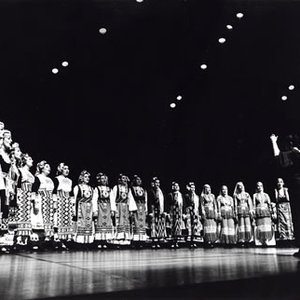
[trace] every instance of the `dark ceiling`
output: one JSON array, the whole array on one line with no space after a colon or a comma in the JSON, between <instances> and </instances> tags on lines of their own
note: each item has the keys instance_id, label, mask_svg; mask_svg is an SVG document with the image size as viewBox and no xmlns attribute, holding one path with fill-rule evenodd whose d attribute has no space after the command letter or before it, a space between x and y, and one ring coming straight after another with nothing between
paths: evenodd
<instances>
[{"instance_id":1,"label":"dark ceiling","mask_svg":"<svg viewBox=\"0 0 300 300\"><path fill-rule=\"evenodd\" d=\"M23 151L31 153L35 161L46 159L55 167L60 160L69 163L74 180L81 169L86 168L94 174L99 171L108 172L113 183L119 171L132 175L139 172L147 182L152 175L159 175L167 183L175 178L183 183L192 179L201 184L208 181L216 184L227 183L231 186L240 178L252 184L257 180L273 181L273 172L269 135L273 132L283 135L290 131L299 131L300 41L300 1L279 1L145 0L141 4L133 0L69 1L24 1L0 1L1 103L0 117L13 132L14 139L20 142ZM218 44L218 37L226 37L226 44ZM292 92L287 90L288 84L294 84L297 88ZM50 72L53 67L59 67L59 73L55 75ZM244 12L244 18L238 20L235 15L239 12ZM107 28L107 33L102 35L97 31L102 27ZM70 62L67 68L60 67L63 60ZM204 72L199 66L205 62L209 66ZM169 106L171 102L176 102L177 106L173 111ZM281 95L288 95L288 101L281 101ZM227 24L234 26L232 31L226 29ZM176 100L177 95L182 95L182 101Z\"/></svg>"}]
</instances>

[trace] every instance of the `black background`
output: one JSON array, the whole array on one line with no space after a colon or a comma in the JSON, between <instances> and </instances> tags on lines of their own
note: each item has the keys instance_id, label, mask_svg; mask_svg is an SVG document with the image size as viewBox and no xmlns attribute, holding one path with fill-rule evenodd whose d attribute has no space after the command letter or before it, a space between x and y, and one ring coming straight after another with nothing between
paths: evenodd
<instances>
[{"instance_id":1,"label":"black background","mask_svg":"<svg viewBox=\"0 0 300 300\"><path fill-rule=\"evenodd\" d=\"M280 1L146 0L141 4L131 0L14 1L0 2L0 51L1 67L0 96L1 102L0 117L13 134L13 139L21 144L22 151L30 153L36 162L45 158L55 170L59 162L63 161L70 165L72 179L76 181L81 170L86 169L94 175L101 170L109 175L111 185L115 183L119 171L129 175L140 174L147 186L152 176L157 175L162 179L162 186L168 191L171 180L178 180L183 188L188 181L194 180L199 190L206 181L212 184L213 192L217 194L221 184L228 184L231 193L236 181L243 180L252 195L257 180L263 181L271 195L277 175L282 175L274 166L269 135L274 132L282 136L289 132L299 132L299 125L300 23L300 2L285 0ZM66 59L70 67L62 68L60 63ZM208 63L208 69L204 71L200 69L201 63ZM59 73L55 75L50 72L53 67L59 67ZM287 90L289 83L297 86L293 92ZM235 17L238 11L246 15L240 20ZM218 44L219 36L227 39L225 44ZM103 26L108 32L102 36L98 31ZM281 101L281 95L288 95L288 102ZM177 107L172 110L169 105L176 101ZM227 24L234 26L232 32L226 29ZM183 95L181 102L176 100L177 95Z\"/></svg>"}]
</instances>

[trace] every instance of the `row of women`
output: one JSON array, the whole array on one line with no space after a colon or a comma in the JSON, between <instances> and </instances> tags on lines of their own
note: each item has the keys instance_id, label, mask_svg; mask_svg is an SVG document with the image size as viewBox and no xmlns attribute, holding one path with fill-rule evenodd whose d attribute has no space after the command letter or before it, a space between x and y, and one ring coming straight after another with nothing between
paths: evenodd
<instances>
[{"instance_id":1,"label":"row of women","mask_svg":"<svg viewBox=\"0 0 300 300\"><path fill-rule=\"evenodd\" d=\"M232 198L228 193L227 187L223 185L217 199L212 193L209 184L204 185L201 195L197 195L194 182L189 182L186 187L186 193L182 194L178 183L173 182L169 193L165 194L160 187L160 180L154 177L147 192L143 187L141 178L135 175L131 183L126 175L120 174L116 185L111 189L108 184L108 177L102 173L97 174L97 187L90 187L90 172L82 171L75 187L69 177L69 167L63 163L58 164L56 177L52 180L49 176L51 171L50 165L45 161L38 162L35 175L30 172L34 160L27 154L23 154L18 143L12 143L11 132L4 129L4 123L0 124L0 195L1 199L0 216L0 245L5 253L12 248L28 247L36 249L54 244L66 248L72 243L85 245L92 244L104 249L109 245L133 245L140 247L150 244L154 248L158 248L163 244L169 244L174 248L178 248L178 243L184 241L191 247L195 247L201 242L209 246L219 243L226 245L245 244L255 241L255 245L275 245L275 232L278 239L293 240L293 228L288 191L279 177L275 191L275 201L271 202L269 195L265 193L261 182L257 183L256 192L251 199L242 182L237 182Z\"/></svg>"}]
</instances>

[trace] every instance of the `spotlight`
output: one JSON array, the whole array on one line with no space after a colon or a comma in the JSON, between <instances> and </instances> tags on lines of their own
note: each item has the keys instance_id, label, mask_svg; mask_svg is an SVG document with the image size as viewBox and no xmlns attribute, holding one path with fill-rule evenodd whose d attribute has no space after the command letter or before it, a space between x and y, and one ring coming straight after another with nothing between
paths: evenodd
<instances>
[{"instance_id":1,"label":"spotlight","mask_svg":"<svg viewBox=\"0 0 300 300\"><path fill-rule=\"evenodd\" d=\"M281 97L282 101L286 101L287 100L287 96L283 96Z\"/></svg>"},{"instance_id":2,"label":"spotlight","mask_svg":"<svg viewBox=\"0 0 300 300\"><path fill-rule=\"evenodd\" d=\"M287 88L292 91L293 90L295 89L295 86L293 85L291 85Z\"/></svg>"},{"instance_id":3,"label":"spotlight","mask_svg":"<svg viewBox=\"0 0 300 300\"><path fill-rule=\"evenodd\" d=\"M53 68L52 71L53 74L56 74L60 71L56 68Z\"/></svg>"},{"instance_id":4,"label":"spotlight","mask_svg":"<svg viewBox=\"0 0 300 300\"><path fill-rule=\"evenodd\" d=\"M228 30L232 30L233 28L233 26L231 25L226 25L226 27Z\"/></svg>"},{"instance_id":5,"label":"spotlight","mask_svg":"<svg viewBox=\"0 0 300 300\"><path fill-rule=\"evenodd\" d=\"M101 34L106 34L107 33L107 29L105 28L100 28L99 31Z\"/></svg>"},{"instance_id":6,"label":"spotlight","mask_svg":"<svg viewBox=\"0 0 300 300\"><path fill-rule=\"evenodd\" d=\"M170 106L171 108L175 108L176 106L176 104L175 103L171 103Z\"/></svg>"},{"instance_id":7,"label":"spotlight","mask_svg":"<svg viewBox=\"0 0 300 300\"><path fill-rule=\"evenodd\" d=\"M63 64L61 65L64 67L66 67L70 64L66 61L65 61L61 63Z\"/></svg>"},{"instance_id":8,"label":"spotlight","mask_svg":"<svg viewBox=\"0 0 300 300\"><path fill-rule=\"evenodd\" d=\"M136 2L141 3L144 1L142 0L136 0Z\"/></svg>"},{"instance_id":9,"label":"spotlight","mask_svg":"<svg viewBox=\"0 0 300 300\"><path fill-rule=\"evenodd\" d=\"M224 44L226 41L226 39L224 38L219 38L219 40L218 40L220 44Z\"/></svg>"},{"instance_id":10,"label":"spotlight","mask_svg":"<svg viewBox=\"0 0 300 300\"><path fill-rule=\"evenodd\" d=\"M180 100L178 101L182 100L182 96L180 95L178 95L177 98L177 100Z\"/></svg>"},{"instance_id":11,"label":"spotlight","mask_svg":"<svg viewBox=\"0 0 300 300\"><path fill-rule=\"evenodd\" d=\"M207 69L207 65L205 64L201 64L200 68L203 70Z\"/></svg>"},{"instance_id":12,"label":"spotlight","mask_svg":"<svg viewBox=\"0 0 300 300\"><path fill-rule=\"evenodd\" d=\"M244 14L242 13L238 13L237 12L236 17L240 19L244 17Z\"/></svg>"}]
</instances>

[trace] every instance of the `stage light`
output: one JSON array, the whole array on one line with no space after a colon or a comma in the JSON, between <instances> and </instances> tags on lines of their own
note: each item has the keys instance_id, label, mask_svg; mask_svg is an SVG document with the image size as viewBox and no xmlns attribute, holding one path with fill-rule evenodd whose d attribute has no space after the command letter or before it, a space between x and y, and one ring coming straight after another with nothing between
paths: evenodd
<instances>
[{"instance_id":1,"label":"stage light","mask_svg":"<svg viewBox=\"0 0 300 300\"><path fill-rule=\"evenodd\" d=\"M66 67L70 64L66 61L63 61L62 64L63 67Z\"/></svg>"},{"instance_id":2,"label":"stage light","mask_svg":"<svg viewBox=\"0 0 300 300\"><path fill-rule=\"evenodd\" d=\"M238 13L237 12L236 17L240 19L244 17L244 14L242 13Z\"/></svg>"},{"instance_id":3,"label":"stage light","mask_svg":"<svg viewBox=\"0 0 300 300\"><path fill-rule=\"evenodd\" d=\"M136 0L136 2L141 3L144 1L142 0Z\"/></svg>"},{"instance_id":4,"label":"stage light","mask_svg":"<svg viewBox=\"0 0 300 300\"><path fill-rule=\"evenodd\" d=\"M287 96L283 96L281 97L282 101L286 101L287 100Z\"/></svg>"},{"instance_id":5,"label":"stage light","mask_svg":"<svg viewBox=\"0 0 300 300\"><path fill-rule=\"evenodd\" d=\"M60 71L56 68L53 68L52 71L53 74L56 74Z\"/></svg>"},{"instance_id":6,"label":"stage light","mask_svg":"<svg viewBox=\"0 0 300 300\"><path fill-rule=\"evenodd\" d=\"M203 70L207 69L207 65L206 64L202 64L201 63L200 68Z\"/></svg>"},{"instance_id":7,"label":"stage light","mask_svg":"<svg viewBox=\"0 0 300 300\"><path fill-rule=\"evenodd\" d=\"M226 42L226 39L224 38L219 38L219 40L218 40L220 44L222 44Z\"/></svg>"},{"instance_id":8,"label":"stage light","mask_svg":"<svg viewBox=\"0 0 300 300\"><path fill-rule=\"evenodd\" d=\"M107 33L107 29L105 28L100 28L99 31L101 34L106 34Z\"/></svg>"},{"instance_id":9,"label":"stage light","mask_svg":"<svg viewBox=\"0 0 300 300\"><path fill-rule=\"evenodd\" d=\"M171 108L175 108L176 106L176 104L175 103L171 103L170 106Z\"/></svg>"},{"instance_id":10,"label":"stage light","mask_svg":"<svg viewBox=\"0 0 300 300\"><path fill-rule=\"evenodd\" d=\"M226 27L228 30L232 30L233 28L233 26L231 25L226 25Z\"/></svg>"},{"instance_id":11,"label":"stage light","mask_svg":"<svg viewBox=\"0 0 300 300\"><path fill-rule=\"evenodd\" d=\"M177 98L177 100L180 100L178 101L182 100L182 96L180 95L178 95Z\"/></svg>"},{"instance_id":12,"label":"stage light","mask_svg":"<svg viewBox=\"0 0 300 300\"><path fill-rule=\"evenodd\" d=\"M291 85L287 88L290 90L294 90L295 88L295 86L293 85Z\"/></svg>"}]
</instances>

